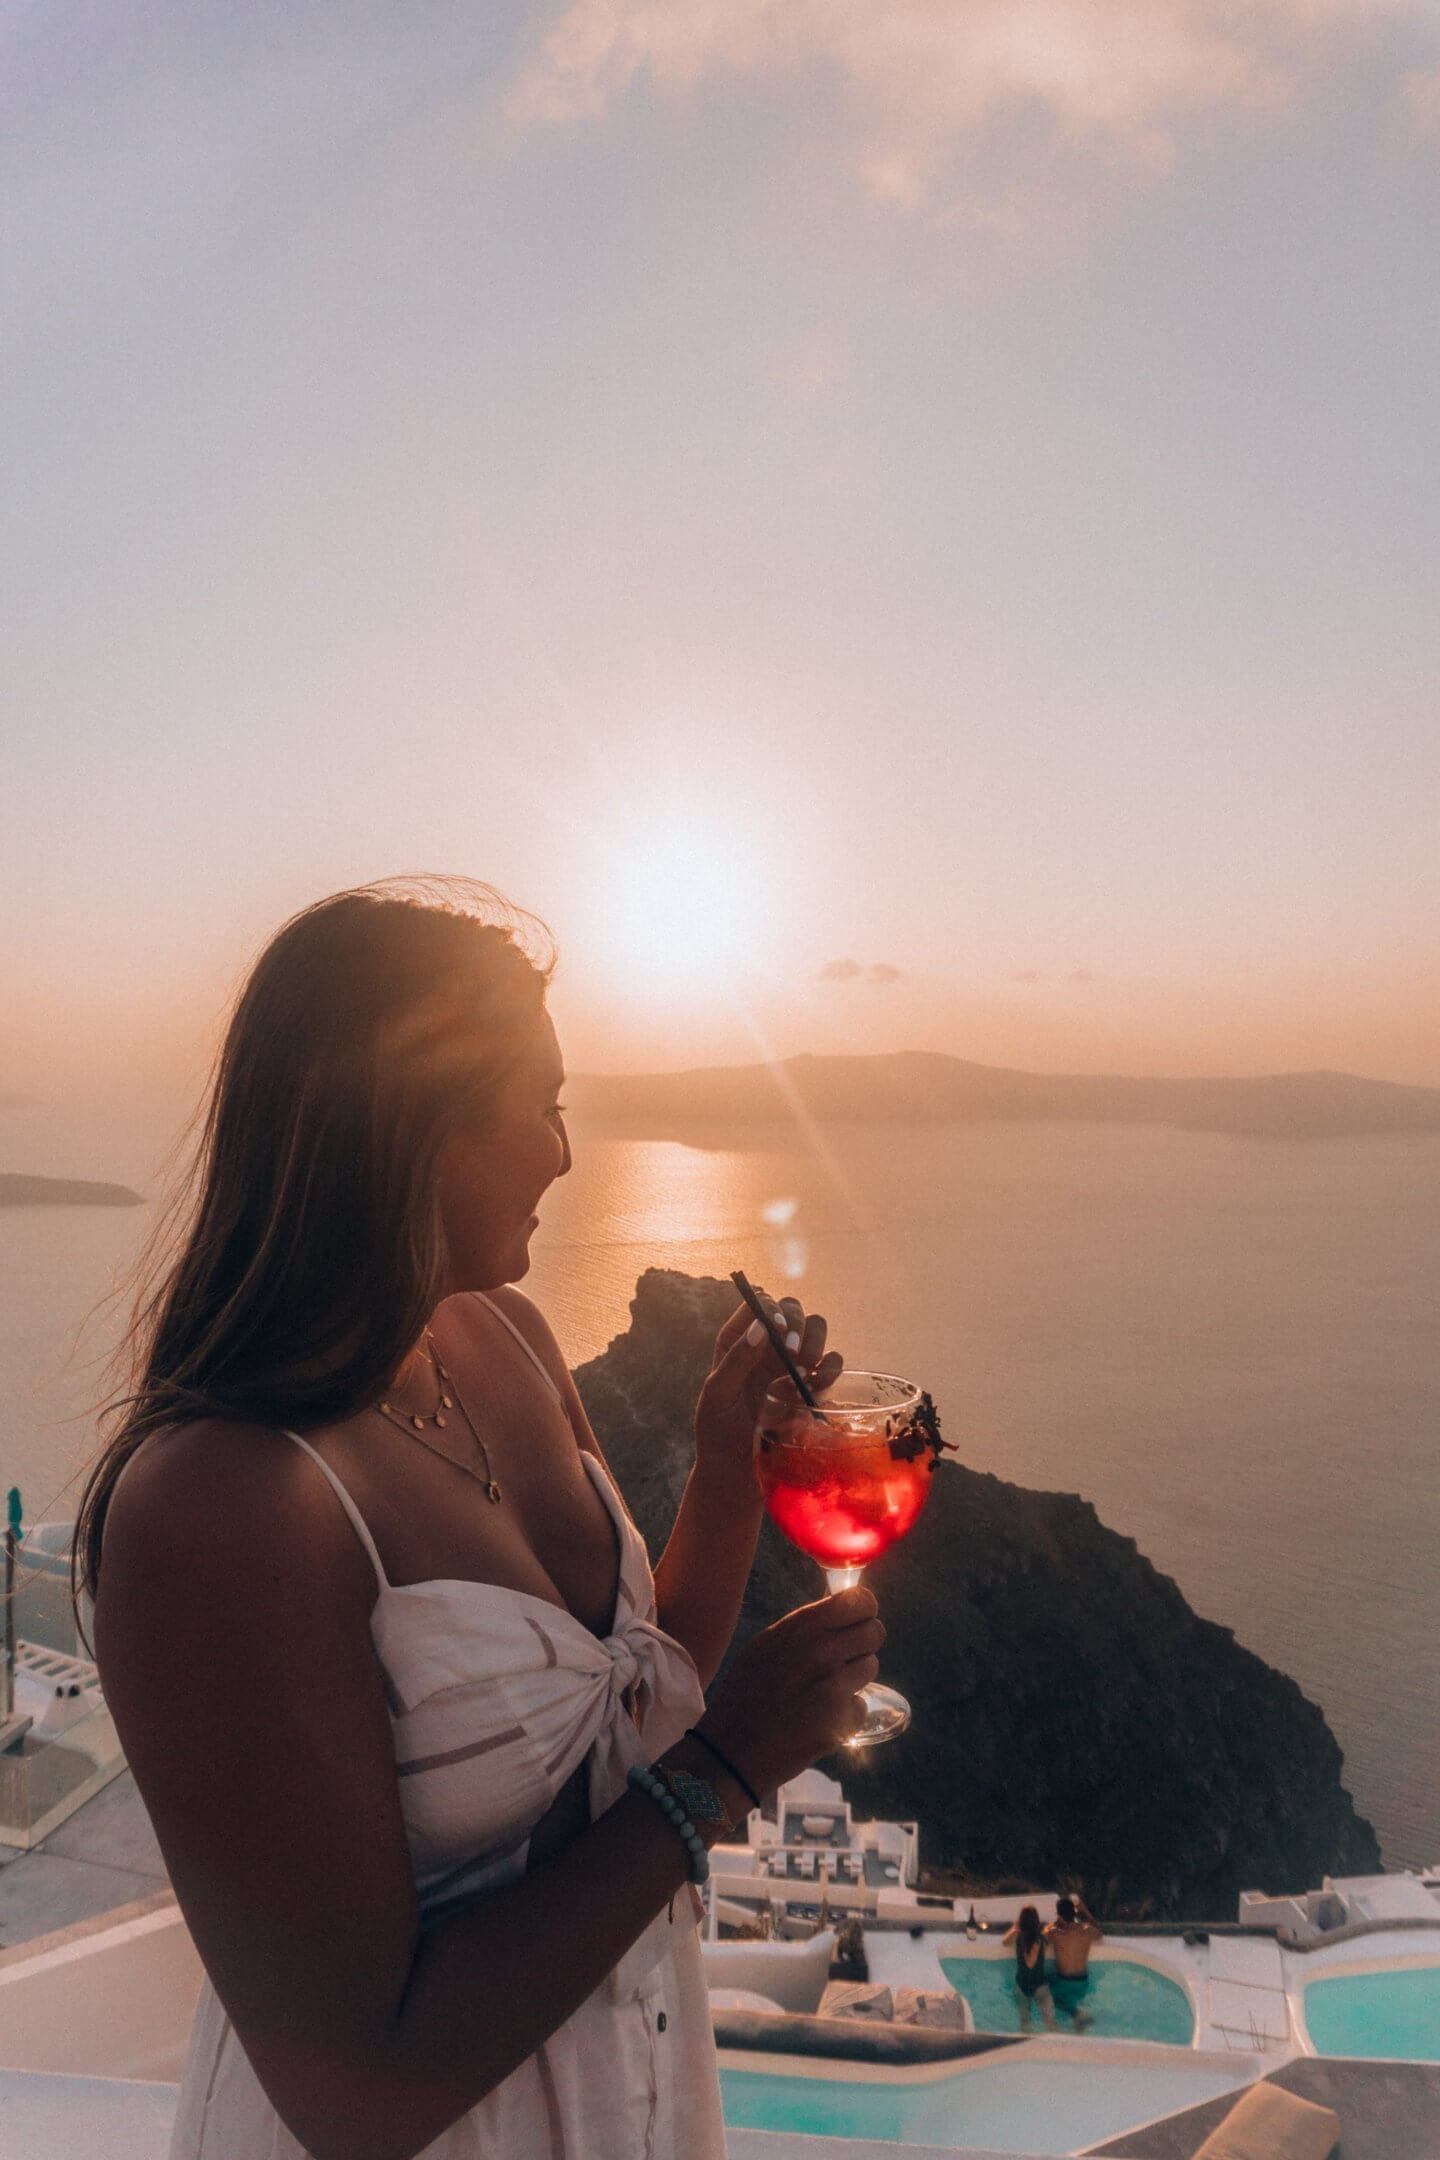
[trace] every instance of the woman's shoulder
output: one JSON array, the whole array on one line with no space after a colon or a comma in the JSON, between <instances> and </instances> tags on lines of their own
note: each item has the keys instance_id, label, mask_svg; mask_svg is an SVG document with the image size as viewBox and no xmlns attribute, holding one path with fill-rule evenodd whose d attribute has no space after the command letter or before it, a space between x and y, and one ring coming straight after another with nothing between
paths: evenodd
<instances>
[{"instance_id":1,"label":"woman's shoulder","mask_svg":"<svg viewBox=\"0 0 1440 2160\"><path fill-rule=\"evenodd\" d=\"M212 1584L234 1569L255 1581L260 1553L274 1566L302 1553L308 1566L332 1560L349 1574L356 1541L321 1474L288 1434L274 1427L214 1417L178 1423L148 1434L124 1467L113 1489L105 1520L103 1567L113 1583L117 1574L144 1576L181 1569ZM360 1580L369 1579L368 1561Z\"/></svg>"},{"instance_id":2,"label":"woman's shoulder","mask_svg":"<svg viewBox=\"0 0 1440 2160\"><path fill-rule=\"evenodd\" d=\"M110 1512L147 1510L162 1497L167 1514L202 1501L215 1502L284 1482L302 1453L290 1436L278 1428L215 1416L197 1418L163 1426L146 1435L117 1477Z\"/></svg>"},{"instance_id":3,"label":"woman's shoulder","mask_svg":"<svg viewBox=\"0 0 1440 2160\"><path fill-rule=\"evenodd\" d=\"M559 1342L539 1306L512 1284L479 1294L462 1294L448 1302L464 1311L463 1326L495 1329L495 1312L521 1335L526 1345L549 1378L565 1414L576 1444L581 1450L604 1461L603 1452L591 1426Z\"/></svg>"},{"instance_id":4,"label":"woman's shoulder","mask_svg":"<svg viewBox=\"0 0 1440 2160\"><path fill-rule=\"evenodd\" d=\"M519 1331L558 1385L563 1385L569 1377L562 1350L543 1312L527 1295L511 1283L482 1293L463 1293L448 1302L465 1324L472 1327L494 1325L488 1306Z\"/></svg>"}]
</instances>

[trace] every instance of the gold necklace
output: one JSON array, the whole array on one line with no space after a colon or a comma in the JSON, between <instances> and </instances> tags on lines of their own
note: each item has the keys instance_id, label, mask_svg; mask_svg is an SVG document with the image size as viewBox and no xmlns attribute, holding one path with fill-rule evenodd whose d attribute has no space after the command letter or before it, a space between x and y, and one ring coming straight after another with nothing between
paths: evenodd
<instances>
[{"instance_id":1,"label":"gold necklace","mask_svg":"<svg viewBox=\"0 0 1440 2160\"><path fill-rule=\"evenodd\" d=\"M476 1428L453 1380L442 1364L428 1329L422 1342L438 1376L439 1396L435 1410L425 1416L399 1412L387 1401L381 1401L376 1407L397 1429L482 1486L489 1502L499 1504L503 1497L501 1487L494 1478L487 1447ZM441 1449L425 1437L423 1428L429 1423L443 1429L446 1423L444 1411L457 1406L484 1464L484 1474Z\"/></svg>"},{"instance_id":2,"label":"gold necklace","mask_svg":"<svg viewBox=\"0 0 1440 2160\"><path fill-rule=\"evenodd\" d=\"M446 1393L446 1379L434 1350L433 1337L427 1328L422 1338L422 1346L435 1368L439 1390L436 1408L428 1414L402 1412L383 1399L378 1406L382 1413L394 1420L406 1419L418 1432L428 1423L443 1429L446 1422L443 1412L453 1407L452 1397Z\"/></svg>"}]
</instances>

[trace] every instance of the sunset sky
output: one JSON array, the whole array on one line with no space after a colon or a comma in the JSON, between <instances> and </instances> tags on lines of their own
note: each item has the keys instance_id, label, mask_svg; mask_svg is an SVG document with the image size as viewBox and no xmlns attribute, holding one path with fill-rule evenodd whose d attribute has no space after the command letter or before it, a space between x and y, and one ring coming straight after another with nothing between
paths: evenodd
<instances>
[{"instance_id":1,"label":"sunset sky","mask_svg":"<svg viewBox=\"0 0 1440 2160\"><path fill-rule=\"evenodd\" d=\"M573 1066L673 1066L809 1049L924 1048L1045 1069L1221 1072L1324 1065L1440 1083L1440 21L1416 0L552 0L527 6L436 0L252 0L240 7L17 0L0 19L0 341L5 349L4 1002L0 1089L40 1090L49 1071L147 1069L190 1056L256 944L290 909L336 886L407 868L489 878L549 919L563 951L556 1000Z\"/></svg>"}]
</instances>

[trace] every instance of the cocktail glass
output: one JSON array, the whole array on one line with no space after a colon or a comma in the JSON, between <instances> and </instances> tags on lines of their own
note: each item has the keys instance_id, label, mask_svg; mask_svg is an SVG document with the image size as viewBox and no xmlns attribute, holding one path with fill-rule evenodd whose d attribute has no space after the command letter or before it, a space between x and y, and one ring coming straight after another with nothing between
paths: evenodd
<instances>
[{"instance_id":1,"label":"cocktail glass","mask_svg":"<svg viewBox=\"0 0 1440 2160\"><path fill-rule=\"evenodd\" d=\"M847 1369L808 1406L783 1384L766 1396L759 1419L756 1473L768 1514L792 1543L821 1564L831 1593L857 1585L864 1567L912 1528L928 1499L931 1476L942 1445L933 1403L919 1387L896 1376ZM896 1736L911 1723L911 1706L897 1690L877 1682L858 1691L866 1704L866 1722L845 1744L858 1749Z\"/></svg>"}]
</instances>

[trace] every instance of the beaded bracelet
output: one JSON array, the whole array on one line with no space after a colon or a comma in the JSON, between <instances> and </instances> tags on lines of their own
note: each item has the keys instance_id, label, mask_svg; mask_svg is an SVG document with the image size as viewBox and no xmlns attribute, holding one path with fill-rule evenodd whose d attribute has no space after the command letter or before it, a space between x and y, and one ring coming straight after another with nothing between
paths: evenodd
<instances>
[{"instance_id":1,"label":"beaded bracelet","mask_svg":"<svg viewBox=\"0 0 1440 2160\"><path fill-rule=\"evenodd\" d=\"M629 1769L627 1780L630 1787L644 1792L663 1812L682 1837L689 1854L688 1878L692 1883L701 1884L708 1880L709 1870L707 1849L694 1824L661 1777L646 1765L636 1764Z\"/></svg>"}]
</instances>

